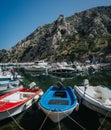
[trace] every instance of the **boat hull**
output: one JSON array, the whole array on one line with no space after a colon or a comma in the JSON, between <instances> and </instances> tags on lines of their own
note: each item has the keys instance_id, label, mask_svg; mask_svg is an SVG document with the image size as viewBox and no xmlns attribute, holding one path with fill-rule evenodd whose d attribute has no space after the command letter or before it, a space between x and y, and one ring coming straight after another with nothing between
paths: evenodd
<instances>
[{"instance_id":1,"label":"boat hull","mask_svg":"<svg viewBox=\"0 0 111 130\"><path fill-rule=\"evenodd\" d=\"M26 110L27 109L33 104L31 100L30 99L30 103L28 104L26 103L19 106L10 110L9 109L8 111L4 108L6 111L2 112L0 112L0 120L3 120L7 118L11 117L20 113ZM26 106L26 104L27 104L27 105ZM1 106L0 105L0 107L1 107Z\"/></svg>"},{"instance_id":2,"label":"boat hull","mask_svg":"<svg viewBox=\"0 0 111 130\"><path fill-rule=\"evenodd\" d=\"M71 114L74 110L74 108L69 109L69 110L57 112L55 111L51 111L50 109L50 111L46 109L45 109L39 104L40 107L43 112L55 123L59 122L63 119Z\"/></svg>"},{"instance_id":3,"label":"boat hull","mask_svg":"<svg viewBox=\"0 0 111 130\"><path fill-rule=\"evenodd\" d=\"M102 104L98 101L94 99L90 98L87 98L89 97L85 94L81 92L80 92L79 88L75 87L75 92L77 96L80 103L81 104L82 104L88 108L103 115L104 116L109 117L107 118L111 118L111 106L107 107L104 107L106 106Z\"/></svg>"},{"instance_id":4,"label":"boat hull","mask_svg":"<svg viewBox=\"0 0 111 130\"><path fill-rule=\"evenodd\" d=\"M58 88L57 86L55 87L56 86L51 86L45 93L40 100L38 104L39 104L39 106L46 115L47 116L55 123L59 122L66 117L72 113L74 109L76 109L78 106L78 102L75 94L74 93L73 89L70 87Z\"/></svg>"},{"instance_id":5,"label":"boat hull","mask_svg":"<svg viewBox=\"0 0 111 130\"><path fill-rule=\"evenodd\" d=\"M68 69L64 68L53 68L48 70L48 74L51 74L57 76L64 76L68 77L69 76L74 76L75 72L76 72L74 68L69 69L71 68Z\"/></svg>"},{"instance_id":6,"label":"boat hull","mask_svg":"<svg viewBox=\"0 0 111 130\"><path fill-rule=\"evenodd\" d=\"M20 88L20 86L15 86L17 87L10 88L0 91L0 96L12 91L16 90Z\"/></svg>"},{"instance_id":7,"label":"boat hull","mask_svg":"<svg viewBox=\"0 0 111 130\"><path fill-rule=\"evenodd\" d=\"M43 91L41 90L38 91L34 94L33 92L29 92L29 89L28 92L22 93L25 95L23 96L28 96L28 94L29 94L32 96L30 97L31 96L27 97L21 97L19 96L21 100L18 100L17 102L18 97L15 97L15 100L13 96L13 101L11 98L11 93L8 98L5 96L6 97L5 99L3 94L3 100L1 97L0 102L0 121L5 119L16 115L21 113L22 112L26 110L33 105L34 102L38 102L37 101L41 96L43 93ZM15 94L17 94L17 92L19 91L15 90ZM21 99L24 98L23 100ZM7 93L6 95L8 95ZM26 99L27 98L29 99Z\"/></svg>"},{"instance_id":8,"label":"boat hull","mask_svg":"<svg viewBox=\"0 0 111 130\"><path fill-rule=\"evenodd\" d=\"M7 93L15 90L19 88L20 88L20 84L19 86L20 82L19 80L13 81L15 80L9 81L11 80L7 81L1 81L0 84L0 96Z\"/></svg>"}]
</instances>

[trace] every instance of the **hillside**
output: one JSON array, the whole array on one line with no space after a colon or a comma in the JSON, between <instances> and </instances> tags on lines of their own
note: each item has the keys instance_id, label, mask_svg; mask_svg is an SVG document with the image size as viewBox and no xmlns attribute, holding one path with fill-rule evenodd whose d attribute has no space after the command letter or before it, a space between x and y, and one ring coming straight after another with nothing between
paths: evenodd
<instances>
[{"instance_id":1,"label":"hillside","mask_svg":"<svg viewBox=\"0 0 111 130\"><path fill-rule=\"evenodd\" d=\"M83 11L84 12L75 13L73 16L67 17L65 19L64 15L60 15L57 20L56 20L52 23L41 26L37 28L37 29L24 39L23 39L10 49L8 50L0 50L0 61L3 62L25 62L43 59L45 59L49 61L56 60L62 60L64 59L73 61L79 59L77 60L82 60L87 57L91 58L90 59L94 56L99 58L100 59L105 60L107 56L111 54L111 6L103 7L105 6L101 7L98 7Z\"/></svg>"}]
</instances>

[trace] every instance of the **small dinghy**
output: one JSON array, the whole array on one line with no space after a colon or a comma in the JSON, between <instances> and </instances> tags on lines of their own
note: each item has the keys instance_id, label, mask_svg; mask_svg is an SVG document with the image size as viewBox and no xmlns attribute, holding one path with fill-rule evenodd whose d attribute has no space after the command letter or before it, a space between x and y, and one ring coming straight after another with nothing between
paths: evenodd
<instances>
[{"instance_id":1,"label":"small dinghy","mask_svg":"<svg viewBox=\"0 0 111 130\"><path fill-rule=\"evenodd\" d=\"M55 123L60 121L69 115L73 112L73 110L78 108L78 102L73 90L72 87L69 86L65 87L59 82L57 85L58 86L53 86L49 87L49 88L41 98L39 102L38 102L40 107L47 116L54 122L55 122Z\"/></svg>"},{"instance_id":2,"label":"small dinghy","mask_svg":"<svg viewBox=\"0 0 111 130\"><path fill-rule=\"evenodd\" d=\"M111 118L111 89L108 88L100 85L96 86L94 86L90 85L88 79L86 79L84 80L84 84L83 86L79 86L75 85L74 88L75 91L77 96L79 99L80 103L81 103L90 109L99 113L100 113L106 117L107 117Z\"/></svg>"},{"instance_id":3,"label":"small dinghy","mask_svg":"<svg viewBox=\"0 0 111 130\"><path fill-rule=\"evenodd\" d=\"M19 88L16 90L12 92L10 92L1 96L0 97L0 120L7 119L5 118L11 117L18 114L27 109L35 102L39 99L40 96L42 96L43 92L40 88L36 87L35 88L35 84L33 81L30 85L30 88L29 89L25 88Z\"/></svg>"}]
</instances>

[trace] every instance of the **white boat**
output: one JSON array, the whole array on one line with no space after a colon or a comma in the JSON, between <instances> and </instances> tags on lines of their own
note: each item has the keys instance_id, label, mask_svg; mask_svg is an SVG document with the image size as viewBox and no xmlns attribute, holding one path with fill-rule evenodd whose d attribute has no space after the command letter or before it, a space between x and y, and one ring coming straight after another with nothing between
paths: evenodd
<instances>
[{"instance_id":1,"label":"white boat","mask_svg":"<svg viewBox=\"0 0 111 130\"><path fill-rule=\"evenodd\" d=\"M26 67L24 67L24 70L27 75L29 72L40 72L38 73L42 72L46 72L49 67L50 69L50 65L48 65L48 62L43 61L45 60L42 60L34 62L34 64L30 66Z\"/></svg>"},{"instance_id":2,"label":"white boat","mask_svg":"<svg viewBox=\"0 0 111 130\"><path fill-rule=\"evenodd\" d=\"M110 89L106 87L100 86L102 85L94 86L89 85L89 81L86 79L84 80L84 84L83 86L79 86L75 85L74 88L75 91L78 98L80 102L81 103L90 109L99 113L100 113L105 116L111 118L111 89Z\"/></svg>"},{"instance_id":3,"label":"white boat","mask_svg":"<svg viewBox=\"0 0 111 130\"><path fill-rule=\"evenodd\" d=\"M10 84L9 82L7 83L5 82L3 83L4 82L0 83L0 96L7 93L15 90L19 88L20 88L20 84Z\"/></svg>"},{"instance_id":4,"label":"white boat","mask_svg":"<svg viewBox=\"0 0 111 130\"><path fill-rule=\"evenodd\" d=\"M9 70L2 70L0 67L0 83L1 81L12 80L17 80L22 81L23 79L23 77L16 72L14 70L11 66Z\"/></svg>"},{"instance_id":5,"label":"white boat","mask_svg":"<svg viewBox=\"0 0 111 130\"><path fill-rule=\"evenodd\" d=\"M32 71L37 72L43 71L41 72L46 71L46 66L39 66L34 64L34 65L28 67L24 67L24 70L30 72L34 72Z\"/></svg>"},{"instance_id":6,"label":"white boat","mask_svg":"<svg viewBox=\"0 0 111 130\"><path fill-rule=\"evenodd\" d=\"M0 84L7 84L5 85L9 84L14 85L19 85L21 81L19 80L13 80L9 78L8 78L4 80L2 80L1 79Z\"/></svg>"},{"instance_id":7,"label":"white boat","mask_svg":"<svg viewBox=\"0 0 111 130\"><path fill-rule=\"evenodd\" d=\"M53 86L49 87L49 88L41 98L39 102L39 105L40 107L46 115L47 116L54 122L56 123L59 122L66 117L72 113L73 111L74 110L78 108L78 102L75 94L74 93L74 92L71 86L63 87L59 82L58 86Z\"/></svg>"},{"instance_id":8,"label":"white boat","mask_svg":"<svg viewBox=\"0 0 111 130\"><path fill-rule=\"evenodd\" d=\"M18 114L24 111L30 107L31 107L33 103L37 101L40 97L41 95L42 97L43 92L40 88L36 87L34 87L35 84L33 83L31 84L29 89L27 88L19 88L16 90L8 93L1 96L0 97L0 121L13 116Z\"/></svg>"},{"instance_id":9,"label":"white boat","mask_svg":"<svg viewBox=\"0 0 111 130\"><path fill-rule=\"evenodd\" d=\"M0 68L0 95L3 88L4 91L5 89L8 90L8 88L13 88L9 86L14 86L14 89L16 85L17 87L20 83L21 82L23 81L23 77L16 72L15 72L13 68L10 68L10 70L4 70Z\"/></svg>"},{"instance_id":10,"label":"white boat","mask_svg":"<svg viewBox=\"0 0 111 130\"><path fill-rule=\"evenodd\" d=\"M73 76L75 74L76 70L72 67L67 65L67 66L60 63L54 63L56 64L53 63L51 68L50 68L47 70L49 74L58 75L62 75L60 76L64 75L69 76Z\"/></svg>"}]
</instances>

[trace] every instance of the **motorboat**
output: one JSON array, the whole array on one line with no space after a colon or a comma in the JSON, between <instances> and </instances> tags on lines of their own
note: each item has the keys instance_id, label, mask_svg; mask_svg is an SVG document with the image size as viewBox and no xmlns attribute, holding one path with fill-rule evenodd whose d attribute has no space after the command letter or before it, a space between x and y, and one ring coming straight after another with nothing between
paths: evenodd
<instances>
[{"instance_id":1,"label":"motorboat","mask_svg":"<svg viewBox=\"0 0 111 130\"><path fill-rule=\"evenodd\" d=\"M15 80L13 81L17 80L22 81L23 79L23 77L16 72L11 66L9 70L4 70L0 68L0 82L3 81L11 80L9 81L13 80L11 81Z\"/></svg>"},{"instance_id":2,"label":"motorboat","mask_svg":"<svg viewBox=\"0 0 111 130\"><path fill-rule=\"evenodd\" d=\"M39 61L34 61L36 62L32 65L27 67L24 67L24 70L30 72L34 72L32 71L37 72L46 72L47 68L49 68L48 62L43 61L45 60L41 60Z\"/></svg>"},{"instance_id":3,"label":"motorboat","mask_svg":"<svg viewBox=\"0 0 111 130\"><path fill-rule=\"evenodd\" d=\"M0 95L2 95L9 92L14 90L20 87L21 81L19 80L15 80L8 78L6 80L6 77L4 81L4 79L0 81ZM23 81L22 80L22 82L23 82Z\"/></svg>"},{"instance_id":4,"label":"motorboat","mask_svg":"<svg viewBox=\"0 0 111 130\"><path fill-rule=\"evenodd\" d=\"M61 85L61 82L58 82L57 85L50 86L49 88L44 94L41 98L38 103L43 112L54 122L56 123L59 122L66 117L70 115L73 111L73 110L77 110L78 106L79 105L75 94L72 87L70 86L64 87L62 83Z\"/></svg>"},{"instance_id":5,"label":"motorboat","mask_svg":"<svg viewBox=\"0 0 111 130\"><path fill-rule=\"evenodd\" d=\"M83 85L80 86L76 85L74 87L75 92L79 100L79 103L84 105L90 109L97 112L106 117L107 117L111 118L111 89L102 85L93 86L89 84L89 80L87 79L85 79Z\"/></svg>"},{"instance_id":6,"label":"motorboat","mask_svg":"<svg viewBox=\"0 0 111 130\"><path fill-rule=\"evenodd\" d=\"M2 80L1 79L0 84L9 84L14 85L18 85L22 82L24 81L16 80L14 80L9 78L6 80Z\"/></svg>"},{"instance_id":7,"label":"motorboat","mask_svg":"<svg viewBox=\"0 0 111 130\"><path fill-rule=\"evenodd\" d=\"M19 83L17 86L17 84L3 83L4 82L0 83L0 96L7 93L15 90L21 87L21 85Z\"/></svg>"},{"instance_id":8,"label":"motorboat","mask_svg":"<svg viewBox=\"0 0 111 130\"><path fill-rule=\"evenodd\" d=\"M18 114L24 111L30 107L31 107L33 103L37 101L40 97L41 96L43 95L43 91L38 87L35 87L35 85L33 81L30 85L30 87L28 88L21 87L15 90L1 96L0 97L0 121L13 116Z\"/></svg>"},{"instance_id":9,"label":"motorboat","mask_svg":"<svg viewBox=\"0 0 111 130\"><path fill-rule=\"evenodd\" d=\"M12 70L8 71L10 70L4 70L0 68L0 95L2 90L6 90L7 89L8 91L8 88L12 88L13 85L15 89L15 86L18 86L22 81L23 83L23 77L13 70L13 68L9 68Z\"/></svg>"},{"instance_id":10,"label":"motorboat","mask_svg":"<svg viewBox=\"0 0 111 130\"><path fill-rule=\"evenodd\" d=\"M74 75L76 71L76 69L72 67L67 65L67 66L63 64L59 63L53 63L51 68L47 69L48 74L59 76L68 76L66 77L70 76L74 76Z\"/></svg>"}]
</instances>

